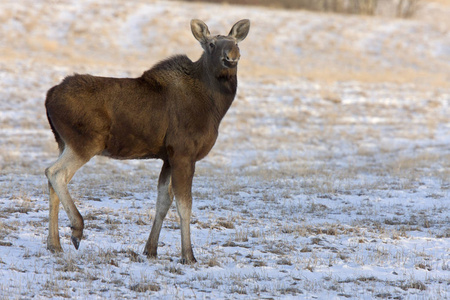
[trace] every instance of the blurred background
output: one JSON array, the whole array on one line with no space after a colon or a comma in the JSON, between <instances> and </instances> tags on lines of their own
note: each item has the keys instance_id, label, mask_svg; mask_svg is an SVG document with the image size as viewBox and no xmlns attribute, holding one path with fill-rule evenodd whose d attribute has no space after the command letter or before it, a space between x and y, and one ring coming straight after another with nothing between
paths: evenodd
<instances>
[{"instance_id":1,"label":"blurred background","mask_svg":"<svg viewBox=\"0 0 450 300\"><path fill-rule=\"evenodd\" d=\"M202 49L190 32L190 19L197 18L204 20L208 25L212 34L227 34L236 21L247 18L252 22L250 34L240 47L242 56L239 67L240 89L234 107L224 122L232 124L221 138L230 142L222 144L224 152L232 149L238 136L232 129L237 127L241 139L250 143L241 147L259 147L258 156L275 141L293 149L291 153L281 155L287 160L294 160L303 153L308 158L315 150L313 143L330 147L334 138L339 148L349 147L338 139L342 134L335 131L335 125L340 122L352 128L361 128L361 136L372 137L374 122L395 123L409 134L409 139L440 135L439 142L448 146L448 123L450 69L450 0L328 0L318 1L296 0L162 1L158 0L136 1L79 1L57 0L41 1L22 0L0 2L0 94L1 104L0 125L2 129L31 130L42 129L43 140L35 146L54 155L56 146L49 132L43 104L47 90L72 73L88 73L101 76L124 77L137 77L157 62L172 55L185 53L194 61L201 55ZM5 137L5 164L13 166L28 146L17 138ZM290 109L273 116L274 110L283 100ZM320 127L314 129L312 118L317 118L317 124L327 124L331 128L329 132ZM293 141L288 141L284 135L277 135L280 126L286 129ZM354 136L348 138L355 149L362 147ZM405 101L398 110L392 101ZM448 152L440 153L435 159L439 160ZM324 158L330 152L324 147ZM257 106L267 102L265 107Z\"/></svg>"},{"instance_id":2,"label":"blurred background","mask_svg":"<svg viewBox=\"0 0 450 300\"><path fill-rule=\"evenodd\" d=\"M41 1L21 0L0 2L0 98L1 102L0 125L3 130L30 130L30 134L37 135L33 130L41 130L42 137L34 147L39 150L28 159L46 165L56 153L56 146L49 131L43 104L47 90L72 73L88 73L101 76L124 77L137 77L157 62L173 55L185 53L193 60L197 60L203 51L190 30L190 19L197 18L205 20L212 34L227 34L236 21L247 18L252 22L250 34L240 46L242 55L239 67L240 87L237 98L227 117L217 152L236 158L243 154L234 151L239 139L243 150L258 149L250 159L249 165L258 164L274 155L287 162L296 161L302 154L307 162L311 156L321 152L326 162L329 158L331 144L349 154L361 152L380 153L395 157L390 148L393 142L380 142L381 137L391 132L392 123L399 129L393 139L407 135L413 142L403 147L409 151L424 137L436 138L433 142L448 148L449 105L450 68L450 0L328 0L318 1L296 0L163 1L159 0L133 1L79 1L57 0ZM26 160L21 154L28 151L28 139L4 132L3 171L21 172L15 165ZM338 124L361 130L344 138ZM375 147L360 142L367 137L379 142ZM450 153L440 150L433 160L440 161ZM272 153L278 144L287 149L283 154ZM280 104L291 109L279 109ZM300 172L301 165L292 172Z\"/></svg>"},{"instance_id":3,"label":"blurred background","mask_svg":"<svg viewBox=\"0 0 450 300\"><path fill-rule=\"evenodd\" d=\"M177 2L173 1L67 1L63 0L37 1L2 1L0 15L0 62L5 70L19 60L29 65L42 63L61 66L68 71L85 72L92 70L95 65L108 69L122 70L136 76L159 60L174 54L185 53L194 60L200 56L201 49L191 35L189 24L191 18L202 18L214 33L225 33L236 20L249 17L252 21L252 33L243 45L242 76L293 76L321 80L343 80L378 81L425 83L435 85L448 85L450 69L450 43L449 30L450 0L292 0L270 1L266 0L192 1Z\"/></svg>"}]
</instances>

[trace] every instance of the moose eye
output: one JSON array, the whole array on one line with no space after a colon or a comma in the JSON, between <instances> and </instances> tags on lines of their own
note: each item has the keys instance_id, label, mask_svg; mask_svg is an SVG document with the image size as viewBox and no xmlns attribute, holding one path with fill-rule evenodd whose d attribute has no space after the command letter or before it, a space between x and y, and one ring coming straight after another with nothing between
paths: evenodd
<instances>
[{"instance_id":1,"label":"moose eye","mask_svg":"<svg viewBox=\"0 0 450 300\"><path fill-rule=\"evenodd\" d=\"M215 44L211 42L209 45L212 50L215 46Z\"/></svg>"}]
</instances>

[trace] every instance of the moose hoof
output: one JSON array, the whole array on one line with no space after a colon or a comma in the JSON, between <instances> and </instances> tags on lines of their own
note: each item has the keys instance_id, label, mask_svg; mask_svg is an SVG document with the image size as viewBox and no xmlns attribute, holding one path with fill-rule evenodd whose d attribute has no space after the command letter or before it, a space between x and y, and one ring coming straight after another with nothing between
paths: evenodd
<instances>
[{"instance_id":1,"label":"moose hoof","mask_svg":"<svg viewBox=\"0 0 450 300\"><path fill-rule=\"evenodd\" d=\"M71 240L75 248L78 250L79 248L80 243L83 236L83 230L84 226L83 225L80 227L71 226L72 231Z\"/></svg>"},{"instance_id":2,"label":"moose hoof","mask_svg":"<svg viewBox=\"0 0 450 300\"><path fill-rule=\"evenodd\" d=\"M63 252L63 250L60 244L60 242L59 237L55 238L55 237L48 236L47 241L47 250L48 250L52 253L58 253Z\"/></svg>"},{"instance_id":3,"label":"moose hoof","mask_svg":"<svg viewBox=\"0 0 450 300\"><path fill-rule=\"evenodd\" d=\"M80 246L81 239L76 237L72 235L71 238L73 244L77 251L79 248L79 244Z\"/></svg>"},{"instance_id":4,"label":"moose hoof","mask_svg":"<svg viewBox=\"0 0 450 300\"><path fill-rule=\"evenodd\" d=\"M193 257L191 259L183 258L180 259L179 262L180 263L185 265L194 264L198 261Z\"/></svg>"},{"instance_id":5,"label":"moose hoof","mask_svg":"<svg viewBox=\"0 0 450 300\"><path fill-rule=\"evenodd\" d=\"M156 258L157 256L157 255L156 251L148 251L146 248L143 253L145 255L149 258Z\"/></svg>"},{"instance_id":6,"label":"moose hoof","mask_svg":"<svg viewBox=\"0 0 450 300\"><path fill-rule=\"evenodd\" d=\"M63 250L61 246L59 245L57 246L49 244L47 246L47 250L48 250L52 253L54 254L63 252Z\"/></svg>"}]
</instances>

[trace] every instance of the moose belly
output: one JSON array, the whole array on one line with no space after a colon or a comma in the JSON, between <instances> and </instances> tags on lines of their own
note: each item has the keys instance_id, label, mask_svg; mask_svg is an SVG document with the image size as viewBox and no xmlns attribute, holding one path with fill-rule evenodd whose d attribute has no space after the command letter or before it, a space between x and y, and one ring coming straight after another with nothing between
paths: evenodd
<instances>
[{"instance_id":1,"label":"moose belly","mask_svg":"<svg viewBox=\"0 0 450 300\"><path fill-rule=\"evenodd\" d=\"M164 155L163 139L159 140L156 138L142 138L131 134L116 136L111 136L108 141L105 149L102 153L102 155L118 159L139 159L158 158L162 158Z\"/></svg>"},{"instance_id":2,"label":"moose belly","mask_svg":"<svg viewBox=\"0 0 450 300\"><path fill-rule=\"evenodd\" d=\"M215 143L217 138L217 134L212 134L214 135L209 136L209 138L197 143L197 152L195 160L198 161L206 157L213 147Z\"/></svg>"}]
</instances>

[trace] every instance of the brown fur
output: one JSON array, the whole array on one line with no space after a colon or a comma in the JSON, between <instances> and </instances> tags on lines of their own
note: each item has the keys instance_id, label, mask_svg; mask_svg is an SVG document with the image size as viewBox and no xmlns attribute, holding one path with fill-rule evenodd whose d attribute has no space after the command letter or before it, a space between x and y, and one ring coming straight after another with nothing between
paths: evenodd
<instances>
[{"instance_id":1,"label":"brown fur","mask_svg":"<svg viewBox=\"0 0 450 300\"><path fill-rule=\"evenodd\" d=\"M235 24L228 37L222 36L210 37L208 27L200 20L192 20L191 27L194 35L200 42L205 51L199 60L194 62L184 55L175 56L159 63L137 78L112 78L87 75L75 75L67 77L59 84L48 91L45 104L49 122L61 152L61 156L56 163L46 170L46 174L49 179L50 197L50 229L48 243L48 248L53 251L61 251L54 218L56 206L60 199L72 222L74 246L78 248L84 226L82 218L69 195L66 186L77 169L97 154L118 159L137 159L158 158L164 161L158 185L157 215L161 215L155 222L144 253L155 257L160 227L174 194L182 224L182 254L183 262L195 262L191 247L188 220L190 216L192 202L191 189L195 163L207 155L216 141L220 122L232 103L237 90L237 62L239 58L239 49L236 42L243 40L248 33L249 21L243 20Z\"/></svg>"}]
</instances>

